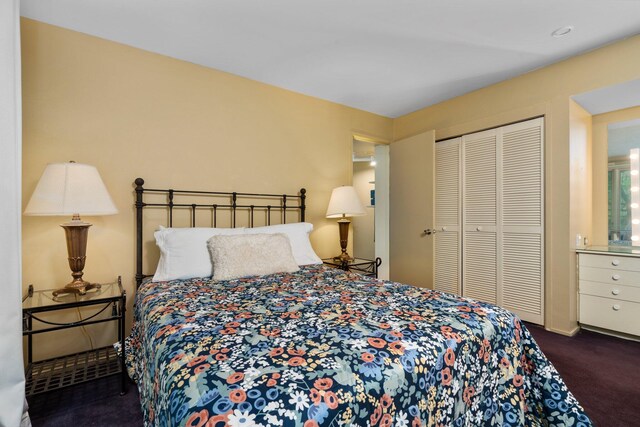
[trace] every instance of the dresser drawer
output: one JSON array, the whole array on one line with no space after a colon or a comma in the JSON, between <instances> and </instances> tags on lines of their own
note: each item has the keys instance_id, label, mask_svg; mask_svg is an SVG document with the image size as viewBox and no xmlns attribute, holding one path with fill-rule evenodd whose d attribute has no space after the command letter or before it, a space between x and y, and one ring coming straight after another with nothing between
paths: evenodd
<instances>
[{"instance_id":1,"label":"dresser drawer","mask_svg":"<svg viewBox=\"0 0 640 427\"><path fill-rule=\"evenodd\" d=\"M579 265L582 267L589 267L606 268L619 270L640 271L640 258L629 257L608 255L598 255L581 253L579 256Z\"/></svg>"},{"instance_id":2,"label":"dresser drawer","mask_svg":"<svg viewBox=\"0 0 640 427\"><path fill-rule=\"evenodd\" d=\"M588 295L581 295L580 300L580 323L584 324L635 335L640 335L640 303L623 301Z\"/></svg>"},{"instance_id":3,"label":"dresser drawer","mask_svg":"<svg viewBox=\"0 0 640 427\"><path fill-rule=\"evenodd\" d=\"M581 266L579 272L580 280L613 284L620 284L640 287L640 272L623 270L607 269L603 268L585 267Z\"/></svg>"},{"instance_id":4,"label":"dresser drawer","mask_svg":"<svg viewBox=\"0 0 640 427\"><path fill-rule=\"evenodd\" d=\"M581 295L587 295L598 296L607 298L625 300L640 303L640 287L629 286L617 284L599 283L581 280L580 279L579 290Z\"/></svg>"}]
</instances>

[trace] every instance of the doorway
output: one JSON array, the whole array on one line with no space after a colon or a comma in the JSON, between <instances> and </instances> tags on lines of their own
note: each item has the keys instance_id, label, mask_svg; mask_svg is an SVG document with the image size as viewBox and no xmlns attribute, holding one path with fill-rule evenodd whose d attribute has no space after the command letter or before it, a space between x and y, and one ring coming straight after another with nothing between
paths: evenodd
<instances>
[{"instance_id":1,"label":"doorway","mask_svg":"<svg viewBox=\"0 0 640 427\"><path fill-rule=\"evenodd\" d=\"M389 147L385 144L381 144L354 137L352 149L352 184L359 196L362 203L367 211L366 215L352 218L353 237L353 253L356 257L369 259L382 258L382 263L378 271L378 277L382 279L388 279L389 273L389 254L388 245L389 235L388 231L389 223L389 192Z\"/></svg>"}]
</instances>

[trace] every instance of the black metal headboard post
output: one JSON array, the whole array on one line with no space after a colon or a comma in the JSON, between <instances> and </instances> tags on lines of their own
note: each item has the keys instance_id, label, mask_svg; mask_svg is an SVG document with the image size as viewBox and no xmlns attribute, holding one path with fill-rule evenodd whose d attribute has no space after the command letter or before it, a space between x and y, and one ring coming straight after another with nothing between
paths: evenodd
<instances>
[{"instance_id":1,"label":"black metal headboard post","mask_svg":"<svg viewBox=\"0 0 640 427\"><path fill-rule=\"evenodd\" d=\"M205 209L211 212L213 220L213 227L217 227L217 215L219 210L228 210L231 214L231 227L236 228L236 213L238 209L249 211L249 227L254 227L254 214L256 210L266 212L266 225L271 225L271 215L273 210L282 212L281 222L286 223L286 210L298 210L300 221L304 223L306 214L306 189L301 188L298 195L250 193L202 191L163 189L153 189L143 188L144 181L141 177L134 180L136 197L136 283L139 287L145 277L143 273L143 209L149 207L164 208L168 210L168 226L172 228L174 209L190 209L191 227L196 227L196 210ZM149 203L144 201L144 193L165 194L167 198L165 203ZM189 196L199 199L199 203L175 203L176 197L184 197ZM265 201L266 204L243 204L240 199L247 199L255 201ZM223 203L202 203L202 199L208 197L214 201L222 199ZM298 200L298 204L286 203L291 200ZM274 200L272 205L268 200Z\"/></svg>"},{"instance_id":2,"label":"black metal headboard post","mask_svg":"<svg viewBox=\"0 0 640 427\"><path fill-rule=\"evenodd\" d=\"M140 286L144 277L143 274L143 243L142 239L143 235L143 190L144 180L141 178L135 178L136 206L136 288Z\"/></svg>"},{"instance_id":3,"label":"black metal headboard post","mask_svg":"<svg viewBox=\"0 0 640 427\"><path fill-rule=\"evenodd\" d=\"M301 222L305 222L306 204L306 190L305 188L301 188L299 192L300 192L300 212Z\"/></svg>"}]
</instances>

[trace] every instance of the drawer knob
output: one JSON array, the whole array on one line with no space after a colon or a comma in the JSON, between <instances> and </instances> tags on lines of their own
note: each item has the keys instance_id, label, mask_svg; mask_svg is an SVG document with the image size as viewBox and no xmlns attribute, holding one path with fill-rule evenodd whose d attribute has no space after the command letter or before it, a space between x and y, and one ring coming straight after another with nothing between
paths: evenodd
<instances>
[{"instance_id":1,"label":"drawer knob","mask_svg":"<svg viewBox=\"0 0 640 427\"><path fill-rule=\"evenodd\" d=\"M620 262L618 259L613 259L611 263L614 266L619 266Z\"/></svg>"},{"instance_id":2,"label":"drawer knob","mask_svg":"<svg viewBox=\"0 0 640 427\"><path fill-rule=\"evenodd\" d=\"M612 307L612 309L615 311L619 311L621 307L619 306L621 305L615 304Z\"/></svg>"},{"instance_id":3,"label":"drawer knob","mask_svg":"<svg viewBox=\"0 0 640 427\"><path fill-rule=\"evenodd\" d=\"M620 292L619 289L614 289L610 292L614 295L619 295Z\"/></svg>"},{"instance_id":4,"label":"drawer knob","mask_svg":"<svg viewBox=\"0 0 640 427\"><path fill-rule=\"evenodd\" d=\"M477 226L476 229L476 231L481 231L483 230L482 226Z\"/></svg>"},{"instance_id":5,"label":"drawer knob","mask_svg":"<svg viewBox=\"0 0 640 427\"><path fill-rule=\"evenodd\" d=\"M612 277L613 280L616 281L620 280L621 276L617 274L614 274Z\"/></svg>"}]
</instances>

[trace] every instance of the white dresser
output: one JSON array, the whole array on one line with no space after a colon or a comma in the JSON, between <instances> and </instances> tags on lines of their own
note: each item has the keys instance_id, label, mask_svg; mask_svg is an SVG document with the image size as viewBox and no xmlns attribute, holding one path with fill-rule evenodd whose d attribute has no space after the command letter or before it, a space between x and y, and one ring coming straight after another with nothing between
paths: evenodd
<instances>
[{"instance_id":1,"label":"white dresser","mask_svg":"<svg viewBox=\"0 0 640 427\"><path fill-rule=\"evenodd\" d=\"M631 248L609 247L594 247L581 250L577 250L579 259L579 323L586 328L590 326L640 337L640 251Z\"/></svg>"}]
</instances>

